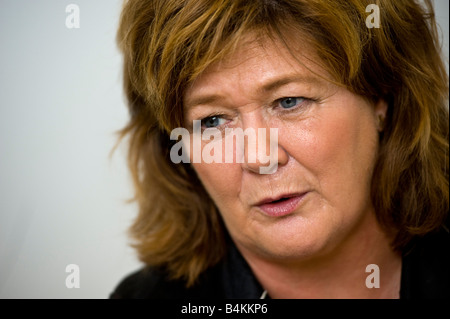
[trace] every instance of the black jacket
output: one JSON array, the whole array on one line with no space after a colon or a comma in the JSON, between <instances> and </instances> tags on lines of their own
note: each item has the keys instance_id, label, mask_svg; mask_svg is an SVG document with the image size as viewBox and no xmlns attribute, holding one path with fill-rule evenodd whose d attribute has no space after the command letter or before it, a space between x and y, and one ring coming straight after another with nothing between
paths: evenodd
<instances>
[{"instance_id":1,"label":"black jacket","mask_svg":"<svg viewBox=\"0 0 450 319\"><path fill-rule=\"evenodd\" d=\"M253 274L250 268L235 246L229 241L229 247L227 255L220 263L204 272L200 277L197 284L191 288L186 289L182 280L168 280L164 270L156 268L143 268L127 276L109 296L114 299L200 299L258 299L263 294L263 289ZM441 232L429 235L414 241L411 249L403 256L400 295L400 299L409 299L450 298L450 235L447 229L443 229Z\"/></svg>"}]
</instances>

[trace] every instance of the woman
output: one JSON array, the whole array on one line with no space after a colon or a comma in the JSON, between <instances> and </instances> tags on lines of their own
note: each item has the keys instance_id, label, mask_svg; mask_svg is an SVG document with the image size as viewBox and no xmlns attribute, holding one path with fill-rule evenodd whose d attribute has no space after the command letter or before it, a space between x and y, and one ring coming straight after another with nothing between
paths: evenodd
<instances>
[{"instance_id":1,"label":"woman","mask_svg":"<svg viewBox=\"0 0 450 319\"><path fill-rule=\"evenodd\" d=\"M140 211L130 230L140 258L147 266L124 279L112 294L112 298L392 298L449 298L448 167L448 79L441 57L432 4L427 0L425 8L410 0L376 2L378 7L371 11L370 1L242 0L171 0L167 1L127 0L124 5L118 35L118 43L124 55L124 80L131 118L121 135L130 137L129 161ZM241 144L226 132L254 132L253 144L249 137ZM178 145L171 131L183 127L189 139ZM174 163L174 146L177 154L186 150L187 161ZM230 151L227 145L234 145L231 162L223 160ZM267 149L272 168L268 174L260 170L269 164ZM198 136L212 130L216 133L200 140ZM215 155L216 161L207 160L208 155Z\"/></svg>"}]
</instances>

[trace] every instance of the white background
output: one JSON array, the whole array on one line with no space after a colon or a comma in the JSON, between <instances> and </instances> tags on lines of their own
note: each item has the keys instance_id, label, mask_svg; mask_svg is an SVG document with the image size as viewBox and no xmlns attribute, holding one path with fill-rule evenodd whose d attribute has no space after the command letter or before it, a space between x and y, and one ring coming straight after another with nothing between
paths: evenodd
<instances>
[{"instance_id":1,"label":"white background","mask_svg":"<svg viewBox=\"0 0 450 319\"><path fill-rule=\"evenodd\" d=\"M106 298L122 277L141 266L128 244L126 231L136 213L136 206L124 203L133 194L125 160L125 148L123 144L110 159L109 154L116 141L115 131L124 126L128 116L121 85L121 58L115 44L115 37L122 0L0 0L0 273L0 298ZM445 38L445 51L448 58L449 1L436 1L438 19ZM80 29L68 29L65 24L67 15L65 8L72 2L80 7ZM67 264L77 264L80 269L80 288L68 289L65 284Z\"/></svg>"}]
</instances>

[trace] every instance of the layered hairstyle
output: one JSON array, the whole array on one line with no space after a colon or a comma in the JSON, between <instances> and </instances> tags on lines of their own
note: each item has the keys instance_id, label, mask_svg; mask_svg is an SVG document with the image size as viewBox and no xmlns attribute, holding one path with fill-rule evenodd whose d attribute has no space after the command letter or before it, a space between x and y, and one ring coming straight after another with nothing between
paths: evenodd
<instances>
[{"instance_id":1,"label":"layered hairstyle","mask_svg":"<svg viewBox=\"0 0 450 319\"><path fill-rule=\"evenodd\" d=\"M354 93L372 100L383 99L388 102L388 110L380 140L380 148L373 176L371 195L379 223L388 233L393 234L392 248L402 252L412 239L445 227L449 206L448 163L448 76L444 66L432 1L405 0L125 0L116 39L124 59L124 87L130 115L129 123L120 132L122 138L126 137L129 148L128 161L134 183L139 212L130 229L132 240L141 260L147 264L163 266L172 277L186 280L187 285L192 285L202 272L218 262L224 256L226 231L216 207L189 164L173 164L170 159L170 130L184 125L183 97L187 88L207 67L231 54L249 32L279 40L288 46L288 37L308 44L317 52L318 62L338 83ZM367 28L367 6L375 1L380 11L380 28Z\"/></svg>"}]
</instances>

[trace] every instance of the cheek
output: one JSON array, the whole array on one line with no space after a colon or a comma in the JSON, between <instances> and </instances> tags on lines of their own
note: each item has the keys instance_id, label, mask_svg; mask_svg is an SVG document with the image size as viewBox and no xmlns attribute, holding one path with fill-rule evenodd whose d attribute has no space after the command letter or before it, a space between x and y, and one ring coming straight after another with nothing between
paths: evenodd
<instances>
[{"instance_id":1,"label":"cheek","mask_svg":"<svg viewBox=\"0 0 450 319\"><path fill-rule=\"evenodd\" d=\"M241 180L240 174L241 170L239 164L215 163L192 163L192 165L203 185L220 210L226 208L235 204L240 190Z\"/></svg>"},{"instance_id":2,"label":"cheek","mask_svg":"<svg viewBox=\"0 0 450 319\"><path fill-rule=\"evenodd\" d=\"M325 117L316 117L309 119L307 123L299 128L294 125L285 126L285 131L288 137L283 141L283 145L288 145L287 150L299 163L317 176L319 176L328 170L325 168L343 164L339 158L345 155L350 146L353 134L347 125L346 118L331 116Z\"/></svg>"},{"instance_id":3,"label":"cheek","mask_svg":"<svg viewBox=\"0 0 450 319\"><path fill-rule=\"evenodd\" d=\"M311 174L310 178L314 180L319 190L330 199L339 197L343 199L354 196L355 192L362 191L367 192L367 187L370 183L371 175L376 154L376 129L373 125L369 112L363 110L357 106L346 105L347 107L324 110L323 114L313 118L298 132L294 143L291 138L288 142L291 155ZM294 132L296 128L292 127L286 132ZM343 113L342 109L348 111Z\"/></svg>"},{"instance_id":4,"label":"cheek","mask_svg":"<svg viewBox=\"0 0 450 319\"><path fill-rule=\"evenodd\" d=\"M349 161L354 153L356 146L355 135L355 129L349 122L349 118L341 116L337 117L331 117L325 120L316 128L314 136L311 140L310 146L311 152L309 155L309 161L312 165L316 164L315 168L319 175L323 174L330 175L337 175L343 172L343 168L349 166Z\"/></svg>"}]
</instances>

